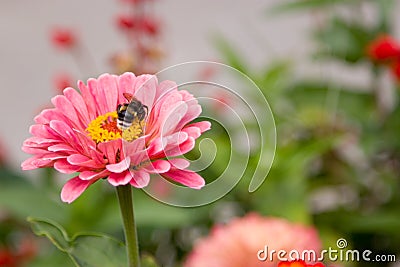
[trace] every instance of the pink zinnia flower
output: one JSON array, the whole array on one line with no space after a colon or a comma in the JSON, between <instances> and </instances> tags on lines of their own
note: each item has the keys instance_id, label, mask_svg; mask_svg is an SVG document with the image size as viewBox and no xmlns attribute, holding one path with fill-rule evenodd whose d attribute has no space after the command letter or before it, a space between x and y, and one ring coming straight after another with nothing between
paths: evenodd
<instances>
[{"instance_id":1,"label":"pink zinnia flower","mask_svg":"<svg viewBox=\"0 0 400 267\"><path fill-rule=\"evenodd\" d=\"M313 250L317 253L320 251L321 245L317 232L314 228L292 223L280 218L262 217L257 214L253 213L241 218L235 219L226 225L217 226L213 228L209 236L199 241L195 246L184 265L184 267L262 267L268 267L277 266L279 260L275 254L272 262L269 257L264 261L259 261L257 253L268 245L268 251L274 250L276 251L283 250L288 253L294 249L300 252L307 250Z\"/></svg>"},{"instance_id":2,"label":"pink zinnia flower","mask_svg":"<svg viewBox=\"0 0 400 267\"><path fill-rule=\"evenodd\" d=\"M176 157L184 154L194 147L195 141L202 133L210 128L210 123L206 121L188 124L200 115L201 108L196 99L185 90L177 91L177 85L171 81L164 81L158 84L156 77L151 75L142 75L137 77L132 73L125 73L120 76L104 74L97 79L89 79L86 86L82 81L77 82L81 93L72 88L67 88L59 95L52 99L55 108L43 110L35 119L36 124L30 127L30 132L33 136L24 142L22 149L34 156L22 163L22 170L28 170L46 167L53 167L60 172L69 174L79 172L79 175L69 180L64 186L61 193L62 201L70 203L78 197L92 184L105 177L111 185L116 186L129 184L140 189L149 183L150 174L157 173L167 178L192 188L198 189L205 185L203 178L196 173L187 169L189 161ZM126 104L126 94L130 94L149 108L145 120L139 120L137 116L128 129L121 131L117 126L117 104Z\"/></svg>"}]
</instances>

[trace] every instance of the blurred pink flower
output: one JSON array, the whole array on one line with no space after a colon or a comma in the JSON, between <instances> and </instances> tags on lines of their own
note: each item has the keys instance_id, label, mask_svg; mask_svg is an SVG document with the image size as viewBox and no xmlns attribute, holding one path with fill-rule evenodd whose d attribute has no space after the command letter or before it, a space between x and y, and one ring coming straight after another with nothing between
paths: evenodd
<instances>
[{"instance_id":1,"label":"blurred pink flower","mask_svg":"<svg viewBox=\"0 0 400 267\"><path fill-rule=\"evenodd\" d=\"M7 165L7 160L8 150L4 143L4 139L0 138L0 167L5 166L3 165Z\"/></svg>"},{"instance_id":2,"label":"blurred pink flower","mask_svg":"<svg viewBox=\"0 0 400 267\"><path fill-rule=\"evenodd\" d=\"M69 49L75 46L77 42L77 39L74 31L70 29L66 28L57 27L52 30L51 35L51 40L53 44L54 45L59 48L65 49Z\"/></svg>"},{"instance_id":3,"label":"blurred pink flower","mask_svg":"<svg viewBox=\"0 0 400 267\"><path fill-rule=\"evenodd\" d=\"M314 264L308 264L304 261L302 260L296 260L292 261L283 261L279 262L278 267L325 267L323 263L319 262L318 262Z\"/></svg>"},{"instance_id":4,"label":"blurred pink flower","mask_svg":"<svg viewBox=\"0 0 400 267\"><path fill-rule=\"evenodd\" d=\"M122 14L117 16L116 21L118 28L122 30L129 30L133 29L136 25L137 24L133 18L127 15Z\"/></svg>"},{"instance_id":5,"label":"blurred pink flower","mask_svg":"<svg viewBox=\"0 0 400 267\"><path fill-rule=\"evenodd\" d=\"M135 6L139 4L142 4L153 0L120 0L122 3L131 4Z\"/></svg>"},{"instance_id":6,"label":"blurred pink flower","mask_svg":"<svg viewBox=\"0 0 400 267\"><path fill-rule=\"evenodd\" d=\"M54 88L55 88L57 93L62 93L65 88L72 86L73 83L72 80L71 76L67 73L62 72L64 73L59 73L54 76L53 79Z\"/></svg>"},{"instance_id":7,"label":"blurred pink flower","mask_svg":"<svg viewBox=\"0 0 400 267\"><path fill-rule=\"evenodd\" d=\"M59 95L52 99L55 108L43 110L35 119L36 124L29 129L32 136L24 142L22 150L34 156L22 163L22 170L28 170L46 167L53 167L60 172L69 174L79 172L79 175L69 180L64 186L61 193L62 201L70 203L78 197L92 184L102 178L106 178L111 185L116 186L129 184L139 188L147 186L152 173L159 173L164 177L190 187L198 189L205 185L203 178L196 173L187 169L189 162L184 159L175 157L188 152L194 147L195 141L202 133L210 128L210 123L205 121L188 124L200 115L201 107L193 96L184 90L177 91L177 85L171 81L158 82L155 76L149 75L136 76L132 73L125 73L120 76L104 74L97 79L89 79L86 86L82 81L78 82L80 93L72 88L67 88ZM130 94L148 108L147 119L140 121L137 116L128 129L121 131L117 126L117 105L127 103L126 94Z\"/></svg>"},{"instance_id":8,"label":"blurred pink flower","mask_svg":"<svg viewBox=\"0 0 400 267\"><path fill-rule=\"evenodd\" d=\"M264 217L254 213L251 213L242 218L235 219L226 225L217 226L213 228L210 235L197 243L185 262L184 267L260 267L268 267L277 266L279 261L275 253L273 260L259 261L257 253L268 245L268 251L275 250L285 250L288 254L291 250L295 249L301 253L304 250L314 250L319 253L321 246L321 242L318 236L316 229L298 224L292 223L280 218Z\"/></svg>"},{"instance_id":9,"label":"blurred pink flower","mask_svg":"<svg viewBox=\"0 0 400 267\"><path fill-rule=\"evenodd\" d=\"M146 17L140 20L140 29L144 32L150 35L157 35L159 32L159 22L156 20L150 17Z\"/></svg>"}]
</instances>

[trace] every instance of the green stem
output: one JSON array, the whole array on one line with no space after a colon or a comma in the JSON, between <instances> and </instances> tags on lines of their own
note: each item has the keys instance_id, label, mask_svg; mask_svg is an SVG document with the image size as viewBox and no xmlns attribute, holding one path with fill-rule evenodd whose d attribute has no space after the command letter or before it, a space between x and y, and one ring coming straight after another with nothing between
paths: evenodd
<instances>
[{"instance_id":1,"label":"green stem","mask_svg":"<svg viewBox=\"0 0 400 267\"><path fill-rule=\"evenodd\" d=\"M132 194L131 190L131 186L129 184L124 186L118 186L116 187L124 227L125 238L127 250L128 260L128 267L140 267L140 263L138 242L136 226L134 217L133 208Z\"/></svg>"}]
</instances>

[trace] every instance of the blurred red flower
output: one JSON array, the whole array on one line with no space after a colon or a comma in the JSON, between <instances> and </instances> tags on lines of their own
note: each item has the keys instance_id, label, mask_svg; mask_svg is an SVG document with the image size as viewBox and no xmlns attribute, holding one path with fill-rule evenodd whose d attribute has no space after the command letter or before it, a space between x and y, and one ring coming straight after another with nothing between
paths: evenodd
<instances>
[{"instance_id":1,"label":"blurred red flower","mask_svg":"<svg viewBox=\"0 0 400 267\"><path fill-rule=\"evenodd\" d=\"M157 35L159 31L159 23L155 20L149 17L147 17L142 19L140 24L141 28L142 31L150 35Z\"/></svg>"},{"instance_id":2,"label":"blurred red flower","mask_svg":"<svg viewBox=\"0 0 400 267\"><path fill-rule=\"evenodd\" d=\"M58 27L52 30L51 35L51 40L53 44L54 45L59 48L65 49L69 49L76 45L77 41L76 34L71 29Z\"/></svg>"},{"instance_id":3,"label":"blurred red flower","mask_svg":"<svg viewBox=\"0 0 400 267\"><path fill-rule=\"evenodd\" d=\"M13 254L10 250L6 249L0 249L0 266L5 267L13 267L17 266L17 262Z\"/></svg>"},{"instance_id":4,"label":"blurred red flower","mask_svg":"<svg viewBox=\"0 0 400 267\"><path fill-rule=\"evenodd\" d=\"M21 266L28 261L34 258L37 254L37 246L32 238L28 237L21 240L16 249L11 249L6 247L0 248L0 267L16 267Z\"/></svg>"},{"instance_id":5,"label":"blurred red flower","mask_svg":"<svg viewBox=\"0 0 400 267\"><path fill-rule=\"evenodd\" d=\"M122 14L117 17L116 22L119 29L124 30L133 30L133 29L144 33L150 35L157 35L159 32L159 22L154 19L150 17L133 17L126 15Z\"/></svg>"},{"instance_id":6,"label":"blurred red flower","mask_svg":"<svg viewBox=\"0 0 400 267\"><path fill-rule=\"evenodd\" d=\"M367 53L370 58L375 61L385 61L392 60L396 59L400 57L400 46L399 42L389 35L380 35L369 44L367 48Z\"/></svg>"},{"instance_id":7,"label":"blurred red flower","mask_svg":"<svg viewBox=\"0 0 400 267\"><path fill-rule=\"evenodd\" d=\"M127 15L121 14L116 18L116 22L119 29L124 30L129 30L133 29L136 25L136 24L133 18Z\"/></svg>"},{"instance_id":8,"label":"blurred red flower","mask_svg":"<svg viewBox=\"0 0 400 267\"><path fill-rule=\"evenodd\" d=\"M391 64L390 69L392 74L398 83L399 81L400 83L400 59L396 61Z\"/></svg>"}]
</instances>

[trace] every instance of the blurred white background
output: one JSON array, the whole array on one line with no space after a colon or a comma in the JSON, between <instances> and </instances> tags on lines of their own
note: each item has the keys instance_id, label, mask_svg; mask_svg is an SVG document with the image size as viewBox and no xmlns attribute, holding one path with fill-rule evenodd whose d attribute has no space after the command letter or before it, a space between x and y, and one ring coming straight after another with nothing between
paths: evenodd
<instances>
[{"instance_id":1,"label":"blurred white background","mask_svg":"<svg viewBox=\"0 0 400 267\"><path fill-rule=\"evenodd\" d=\"M7 152L8 162L17 168L23 160L29 157L20 150L23 140L29 136L28 129L33 122L33 118L42 108L50 103L50 98L56 94L53 84L53 76L64 70L81 79L86 79L111 70L108 61L111 54L125 46L123 35L115 27L115 16L123 12L125 6L117 0L64 1L60 0L1 0L0 5L0 76L1 92L0 105L2 126L0 132L0 137ZM295 62L303 62L301 66L297 66L298 73L328 76L333 75L341 75L350 82L359 83L367 82L362 67L357 77L346 75L346 70L339 66L332 65L328 70L322 70L310 62L305 64L307 58L313 48L310 36L315 19L315 14L301 12L270 16L267 10L282 0L250 0L244 1L218 0L187 1L169 0L154 0L155 12L162 21L162 38L166 56L162 64L162 68L179 63L194 60L216 60L220 57L212 41L213 36L220 35L226 38L247 60L255 68L277 59L289 59ZM94 64L83 73L68 54L60 52L51 45L49 34L52 28L57 25L75 28L80 39L84 43L94 60ZM365 16L373 16L366 9Z\"/></svg>"}]
</instances>

